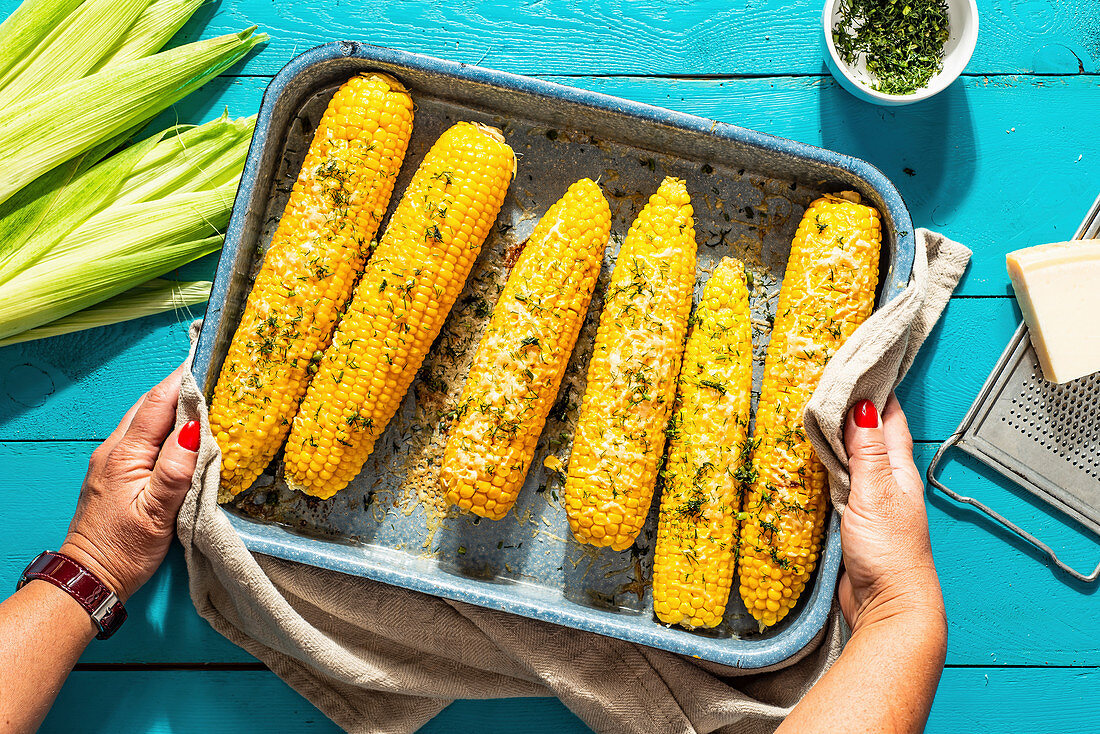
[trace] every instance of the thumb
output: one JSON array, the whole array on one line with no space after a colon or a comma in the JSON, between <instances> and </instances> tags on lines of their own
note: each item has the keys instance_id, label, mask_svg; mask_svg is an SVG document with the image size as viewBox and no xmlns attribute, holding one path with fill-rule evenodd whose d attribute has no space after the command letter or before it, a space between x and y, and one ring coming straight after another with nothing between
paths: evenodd
<instances>
[{"instance_id":1,"label":"thumb","mask_svg":"<svg viewBox=\"0 0 1100 734\"><path fill-rule=\"evenodd\" d=\"M848 454L852 489L853 493L862 492L888 493L893 483L893 471L882 425L878 412L871 400L860 400L849 413L845 429L845 443Z\"/></svg>"},{"instance_id":2,"label":"thumb","mask_svg":"<svg viewBox=\"0 0 1100 734\"><path fill-rule=\"evenodd\" d=\"M200 443L200 424L196 421L189 421L171 434L165 442L157 459L150 481L142 492L143 505L148 515L164 530L174 529L175 520L185 495L190 486L197 462L197 453Z\"/></svg>"}]
</instances>

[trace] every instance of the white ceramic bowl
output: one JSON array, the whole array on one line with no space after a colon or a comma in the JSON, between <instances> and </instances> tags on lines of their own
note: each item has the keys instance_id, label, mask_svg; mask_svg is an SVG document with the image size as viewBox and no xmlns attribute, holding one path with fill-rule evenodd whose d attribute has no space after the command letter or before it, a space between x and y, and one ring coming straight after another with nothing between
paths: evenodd
<instances>
[{"instance_id":1,"label":"white ceramic bowl","mask_svg":"<svg viewBox=\"0 0 1100 734\"><path fill-rule=\"evenodd\" d=\"M905 105L932 97L947 87L958 78L969 61L975 48L978 35L978 12L975 0L947 0L949 15L950 34L944 49L944 61L942 70L932 77L927 86L907 95L884 94L873 89L862 60L854 67L846 64L839 56L833 41L833 29L839 16L840 0L826 0L823 12L823 24L825 44L827 48L826 62L834 78L847 90L860 99L882 105Z\"/></svg>"}]
</instances>

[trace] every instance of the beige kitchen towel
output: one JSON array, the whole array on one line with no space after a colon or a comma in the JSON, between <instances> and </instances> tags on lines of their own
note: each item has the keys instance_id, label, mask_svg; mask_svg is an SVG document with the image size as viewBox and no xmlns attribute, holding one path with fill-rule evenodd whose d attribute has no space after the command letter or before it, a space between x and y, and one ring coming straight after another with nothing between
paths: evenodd
<instances>
[{"instance_id":1,"label":"beige kitchen towel","mask_svg":"<svg viewBox=\"0 0 1100 734\"><path fill-rule=\"evenodd\" d=\"M185 550L192 598L199 613L219 632L258 658L339 725L350 732L397 734L415 731L454 699L555 695L597 732L652 734L706 732L769 733L835 661L845 641L845 628L835 604L826 627L804 650L771 669L751 671L734 669L589 633L418 593L355 577L250 553L217 505L220 453L211 435L201 391L188 370L181 393L179 420L200 419L202 439L194 481L178 518L178 534ZM859 398L873 397L879 404L903 376L961 276L970 254L964 247L920 229L913 275L906 290L863 325L830 363L806 415L811 437L830 470L835 504L843 508L848 484L840 435L846 409Z\"/></svg>"},{"instance_id":2,"label":"beige kitchen towel","mask_svg":"<svg viewBox=\"0 0 1100 734\"><path fill-rule=\"evenodd\" d=\"M819 385L807 406L804 416L807 435L828 472L831 497L834 505L842 510L846 505L850 486L843 435L847 412L860 399L872 399L881 412L888 397L910 368L920 348L935 325L968 264L971 254L967 248L938 234L922 228L916 231L918 249L908 287L902 293L873 314L828 362Z\"/></svg>"}]
</instances>

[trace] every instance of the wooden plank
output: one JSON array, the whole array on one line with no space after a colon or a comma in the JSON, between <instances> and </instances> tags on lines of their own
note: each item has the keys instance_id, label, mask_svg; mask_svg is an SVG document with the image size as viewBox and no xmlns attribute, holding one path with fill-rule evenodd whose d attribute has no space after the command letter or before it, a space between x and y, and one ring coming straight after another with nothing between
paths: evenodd
<instances>
[{"instance_id":1,"label":"wooden plank","mask_svg":"<svg viewBox=\"0 0 1100 734\"><path fill-rule=\"evenodd\" d=\"M1100 712L1100 701L1095 694L1095 688L1100 679L1100 670L1093 668L1034 669L973 667L969 668L949 668L944 671L926 731L930 733L941 732L980 731L986 733L1032 731L1048 734L1072 733L1093 730Z\"/></svg>"},{"instance_id":2,"label":"wooden plank","mask_svg":"<svg viewBox=\"0 0 1100 734\"><path fill-rule=\"evenodd\" d=\"M1054 569L1030 546L972 510L959 505L930 489L928 493L928 511L934 555L945 599L949 624L949 663L963 665L1094 665L1100 662L1100 619L1092 612L1097 584L1081 584ZM956 450L948 456L939 475L942 482L956 491L980 499L1051 545L1063 560L1089 572L1100 562L1100 540L1070 519L1040 503L995 472L975 462ZM917 465L923 475L937 446L923 443L914 450Z\"/></svg>"},{"instance_id":3,"label":"wooden plank","mask_svg":"<svg viewBox=\"0 0 1100 734\"><path fill-rule=\"evenodd\" d=\"M822 2L806 0L793 3L777 0L685 0L672 4L659 0L576 2L569 0L511 3L476 0L460 3L418 0L397 3L359 0L336 4L322 0L276 3L265 0L224 0L203 7L177 40L189 41L237 31L253 23L273 36L270 45L237 69L246 74L273 74L296 53L332 40L358 40L521 73L630 74L821 74L823 70ZM979 0L981 39L967 71L974 73L1092 73L1100 69L1100 53L1095 27L1078 21L1091 8L1090 0ZM17 0L1 0L0 15L7 15L17 4Z\"/></svg>"},{"instance_id":4,"label":"wooden plank","mask_svg":"<svg viewBox=\"0 0 1100 734\"><path fill-rule=\"evenodd\" d=\"M1002 665L1100 665L1100 621L1094 613L1093 586L1069 583L1020 543L999 532L975 514L938 496L930 496L929 512L934 548L950 618L949 662L956 664ZM94 442L18 442L0 444L0 517L6 518L0 545L0 588L11 588L28 559L44 547L55 547L62 540ZM255 660L214 632L194 611L188 595L185 569L177 547L162 570L130 603L130 620L112 641L91 645L82 662L172 663L243 662ZM991 471L976 472L973 462L952 459L946 464L942 479L955 489L993 504L1003 513L1049 541L1072 562L1090 568L1100 560L1100 542L1023 495ZM915 457L923 473L936 445L920 444Z\"/></svg>"},{"instance_id":5,"label":"wooden plank","mask_svg":"<svg viewBox=\"0 0 1100 734\"><path fill-rule=\"evenodd\" d=\"M266 734L275 731L291 731L307 733L340 732L337 727L299 694L268 671L135 671L85 672L77 671L71 675L41 728L40 732L142 732L146 734L168 734L174 732L254 732Z\"/></svg>"},{"instance_id":6,"label":"wooden plank","mask_svg":"<svg viewBox=\"0 0 1100 734\"><path fill-rule=\"evenodd\" d=\"M73 672L40 731L46 734L53 732L141 732L148 734L201 731L269 734L273 731L291 731L311 734L337 732L341 730L285 683L268 671L126 671ZM591 730L555 698L514 698L456 702L421 729L420 734L476 731L480 734L506 734L522 730L531 734L586 734ZM103 690L112 692L104 697Z\"/></svg>"},{"instance_id":7,"label":"wooden plank","mask_svg":"<svg viewBox=\"0 0 1100 734\"><path fill-rule=\"evenodd\" d=\"M931 102L893 111L856 102L821 74L817 3L786 4L776 0L692 0L673 7L656 0L633 4L626 16L620 4L550 0L519 7L477 0L461 5L433 2L333 4L319 0L277 5L259 0L225 0L205 7L179 40L208 37L257 22L277 38L234 72L261 76L218 79L163 119L206 120L230 103L234 115L254 110L269 76L301 49L338 37L355 38L527 74L812 75L802 79L660 79L568 77L560 81L774 132L869 159L896 181L920 225L935 227L975 248L975 261L960 294L1005 295L1003 253L1019 246L1067 237L1098 188L1095 142L1077 135L1069 121L1097 116L1096 78L968 78ZM982 730L1089 730L1096 717L1094 668L1007 669L998 665L1077 665L1100 660L1089 587L1064 583L1024 547L967 511L934 497L929 512L952 625L949 661L993 666L947 669L928 731L957 731L960 721L982 721ZM0 351L0 438L101 438L135 397L183 356L184 319L165 316L89 334ZM174 672L76 673L44 731L88 730L83 709L101 712L102 729L164 731L287 727L313 732L335 728L268 672ZM956 300L900 394L919 436L942 437L960 418L1019 317L1008 299ZM1086 0L982 0L982 37L970 74L1100 72L1100 49ZM92 443L0 444L0 517L8 518L0 559L0 582L10 584L29 553L60 540ZM174 552L164 570L133 602L141 608L113 642L94 645L84 661L246 661L250 658L215 634L190 608L181 558ZM985 499L1055 544L1075 564L1092 566L1098 544L969 461L951 461L944 475L952 486ZM529 699L455 704L424 730L588 731L555 700ZM105 687L131 697L122 705L100 695ZM209 261L186 269L189 278L210 274ZM926 464L933 447L917 446L918 463ZM15 7L15 0L0 0L0 15Z\"/></svg>"},{"instance_id":8,"label":"wooden plank","mask_svg":"<svg viewBox=\"0 0 1100 734\"><path fill-rule=\"evenodd\" d=\"M204 305L189 308L189 313L168 313L102 328L13 346L0 349L0 422L3 438L19 439L63 438L101 440L111 432L127 409L147 390L180 364L187 356L189 322L204 312Z\"/></svg>"},{"instance_id":9,"label":"wooden plank","mask_svg":"<svg viewBox=\"0 0 1100 734\"><path fill-rule=\"evenodd\" d=\"M966 413L1022 319L1014 298L998 298L953 298L946 307L940 321L927 339L911 369L897 390L897 395L906 413L912 434L916 440L940 442L952 433Z\"/></svg>"},{"instance_id":10,"label":"wooden plank","mask_svg":"<svg viewBox=\"0 0 1100 734\"><path fill-rule=\"evenodd\" d=\"M130 671L122 672L76 672L70 677L42 728L43 733L140 731L149 734L202 731L211 733L266 734L272 731L335 732L340 730L289 687L269 672L185 671ZM1100 670L1094 668L1021 669L1017 668L977 667L945 669L926 731L932 734L969 730L962 722L980 722L980 730L987 734L1039 731L1049 734L1073 734L1094 729L1100 706L1094 690L1100 683ZM592 731L555 698L528 698L455 702L420 730L420 734L476 731L480 734L501 734L522 731L532 734L585 734Z\"/></svg>"}]
</instances>

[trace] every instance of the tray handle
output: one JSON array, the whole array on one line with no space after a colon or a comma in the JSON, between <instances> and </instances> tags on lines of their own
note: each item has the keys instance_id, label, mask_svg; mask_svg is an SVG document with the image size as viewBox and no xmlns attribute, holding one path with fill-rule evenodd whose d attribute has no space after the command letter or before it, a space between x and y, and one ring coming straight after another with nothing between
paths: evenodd
<instances>
[{"instance_id":1,"label":"tray handle","mask_svg":"<svg viewBox=\"0 0 1100 734\"><path fill-rule=\"evenodd\" d=\"M1047 545L985 504L971 497L961 495L948 488L936 478L935 471L944 454L958 443L962 434L956 432L941 445L931 460L926 474L929 485L957 502L971 506L1044 553L1056 566L1074 578L1087 583L1095 582L1100 576L1100 564L1088 575L1083 574L1060 560L1055 552Z\"/></svg>"}]
</instances>

